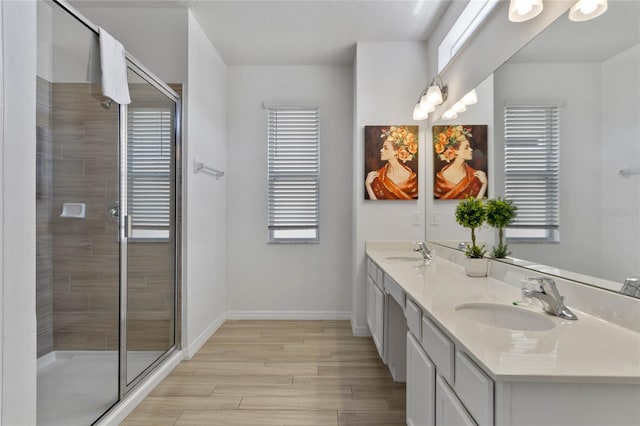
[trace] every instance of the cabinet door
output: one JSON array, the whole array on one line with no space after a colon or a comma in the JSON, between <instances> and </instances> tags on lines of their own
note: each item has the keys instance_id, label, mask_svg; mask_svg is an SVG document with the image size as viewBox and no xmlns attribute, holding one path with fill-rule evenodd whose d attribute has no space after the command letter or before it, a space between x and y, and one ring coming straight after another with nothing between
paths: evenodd
<instances>
[{"instance_id":1,"label":"cabinet door","mask_svg":"<svg viewBox=\"0 0 640 426\"><path fill-rule=\"evenodd\" d=\"M384 360L383 334L384 330L384 302L385 300L383 292L374 284L373 286L375 315L374 316L374 325L372 335L375 344L378 350L380 357Z\"/></svg>"},{"instance_id":2,"label":"cabinet door","mask_svg":"<svg viewBox=\"0 0 640 426\"><path fill-rule=\"evenodd\" d=\"M477 426L462 404L446 382L439 374L436 379L436 417L435 426Z\"/></svg>"},{"instance_id":3,"label":"cabinet door","mask_svg":"<svg viewBox=\"0 0 640 426\"><path fill-rule=\"evenodd\" d=\"M435 367L411 333L407 333L407 354L406 389L406 416L407 426L430 426L434 424L435 418Z\"/></svg>"},{"instance_id":4,"label":"cabinet door","mask_svg":"<svg viewBox=\"0 0 640 426\"><path fill-rule=\"evenodd\" d=\"M367 298L367 323L369 327L370 332L373 336L374 332L375 312L375 299L373 287L376 287L371 277L367 275L367 284L366 288Z\"/></svg>"},{"instance_id":5,"label":"cabinet door","mask_svg":"<svg viewBox=\"0 0 640 426\"><path fill-rule=\"evenodd\" d=\"M455 370L455 384L454 388L457 395L468 411L480 426L489 426L494 424L494 381L489 377L463 352L456 351Z\"/></svg>"}]
</instances>

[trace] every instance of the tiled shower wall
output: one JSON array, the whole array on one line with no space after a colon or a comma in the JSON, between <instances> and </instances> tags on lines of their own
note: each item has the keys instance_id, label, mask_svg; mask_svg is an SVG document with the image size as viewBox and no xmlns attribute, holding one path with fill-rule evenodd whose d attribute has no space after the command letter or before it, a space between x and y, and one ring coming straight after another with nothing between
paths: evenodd
<instances>
[{"instance_id":1,"label":"tiled shower wall","mask_svg":"<svg viewBox=\"0 0 640 426\"><path fill-rule=\"evenodd\" d=\"M118 200L118 108L116 103L107 111L91 93L97 91L94 85L75 83L47 83L43 81L38 83L51 94L49 120L42 119L43 124L53 123L49 132L39 119L38 146L38 254L38 356L54 350L117 350L119 331L119 252L117 223L108 219L105 213L108 205ZM173 261L169 242L129 242L128 350L162 350L171 345L170 317L173 293L172 274ZM64 203L86 203L85 219L59 217Z\"/></svg>"},{"instance_id":2,"label":"tiled shower wall","mask_svg":"<svg viewBox=\"0 0 640 426\"><path fill-rule=\"evenodd\" d=\"M53 197L51 221L53 246L53 305L54 349L59 350L117 350L118 335L119 255L117 222L109 221L105 214L106 205L118 199L118 108L104 109L96 98L92 97L92 87L88 84L66 83L54 83L52 103L53 143ZM60 217L64 203L85 203L87 216L83 219Z\"/></svg>"}]
</instances>

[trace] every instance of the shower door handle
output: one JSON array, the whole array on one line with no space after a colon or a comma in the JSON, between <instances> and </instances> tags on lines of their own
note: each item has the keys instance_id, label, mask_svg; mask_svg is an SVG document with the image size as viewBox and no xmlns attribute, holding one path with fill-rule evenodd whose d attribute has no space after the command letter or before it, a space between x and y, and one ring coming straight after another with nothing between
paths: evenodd
<instances>
[{"instance_id":1,"label":"shower door handle","mask_svg":"<svg viewBox=\"0 0 640 426\"><path fill-rule=\"evenodd\" d=\"M133 216L129 215L124 216L125 236L126 238L130 238L132 234L132 226Z\"/></svg>"}]
</instances>

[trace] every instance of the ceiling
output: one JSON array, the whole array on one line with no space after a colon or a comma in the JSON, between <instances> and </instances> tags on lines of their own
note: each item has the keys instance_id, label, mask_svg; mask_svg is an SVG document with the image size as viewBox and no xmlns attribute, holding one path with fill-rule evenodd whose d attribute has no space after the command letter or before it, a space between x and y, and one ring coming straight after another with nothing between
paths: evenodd
<instances>
[{"instance_id":1,"label":"ceiling","mask_svg":"<svg viewBox=\"0 0 640 426\"><path fill-rule=\"evenodd\" d=\"M87 7L187 7L191 9L200 25L227 65L292 65L353 64L356 42L393 42L426 41L450 0L211 0L127 0L80 0L71 2Z\"/></svg>"}]
</instances>

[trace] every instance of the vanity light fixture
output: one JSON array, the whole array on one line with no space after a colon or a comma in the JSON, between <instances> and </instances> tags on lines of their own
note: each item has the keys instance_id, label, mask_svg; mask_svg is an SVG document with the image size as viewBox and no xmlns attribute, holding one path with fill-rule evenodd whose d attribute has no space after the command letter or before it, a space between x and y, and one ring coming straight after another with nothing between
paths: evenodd
<instances>
[{"instance_id":1,"label":"vanity light fixture","mask_svg":"<svg viewBox=\"0 0 640 426\"><path fill-rule=\"evenodd\" d=\"M457 113L451 109L449 109L442 115L442 119L447 120L451 120L457 118Z\"/></svg>"},{"instance_id":2,"label":"vanity light fixture","mask_svg":"<svg viewBox=\"0 0 640 426\"><path fill-rule=\"evenodd\" d=\"M427 99L427 90L425 89L422 94L420 99L420 103L421 107L426 113L430 113L434 111L435 111L435 105L428 102Z\"/></svg>"},{"instance_id":3,"label":"vanity light fixture","mask_svg":"<svg viewBox=\"0 0 640 426\"><path fill-rule=\"evenodd\" d=\"M457 101L451 108L451 110L457 114L458 113L460 113L466 111L466 105L464 105L461 101Z\"/></svg>"},{"instance_id":4,"label":"vanity light fixture","mask_svg":"<svg viewBox=\"0 0 640 426\"><path fill-rule=\"evenodd\" d=\"M478 102L478 98L475 89L473 89L464 96L463 97L460 101L463 104L467 106L475 104Z\"/></svg>"},{"instance_id":5,"label":"vanity light fixture","mask_svg":"<svg viewBox=\"0 0 640 426\"><path fill-rule=\"evenodd\" d=\"M569 15L569 20L577 22L586 21L597 17L603 14L608 8L607 0L579 0L570 8Z\"/></svg>"},{"instance_id":6,"label":"vanity light fixture","mask_svg":"<svg viewBox=\"0 0 640 426\"><path fill-rule=\"evenodd\" d=\"M420 99L416 104L413 111L413 120L418 121L426 120L428 117L428 112L426 112L426 110L421 107L421 104Z\"/></svg>"},{"instance_id":7,"label":"vanity light fixture","mask_svg":"<svg viewBox=\"0 0 640 426\"><path fill-rule=\"evenodd\" d=\"M427 89L424 89L421 93L413 111L413 119L417 121L421 121L427 119L429 113L435 111L435 106L428 103L426 99Z\"/></svg>"},{"instance_id":8,"label":"vanity light fixture","mask_svg":"<svg viewBox=\"0 0 640 426\"><path fill-rule=\"evenodd\" d=\"M424 89L421 93L413 111L413 119L417 121L425 120L431 112L435 111L435 105L441 104L446 96L446 88L442 88L442 83L438 84L435 79L430 86ZM437 77L438 81L439 77Z\"/></svg>"},{"instance_id":9,"label":"vanity light fixture","mask_svg":"<svg viewBox=\"0 0 640 426\"><path fill-rule=\"evenodd\" d=\"M443 86L442 81L437 75L428 88L426 94L426 102L432 105L439 105L443 103L446 98L446 88Z\"/></svg>"},{"instance_id":10,"label":"vanity light fixture","mask_svg":"<svg viewBox=\"0 0 640 426\"><path fill-rule=\"evenodd\" d=\"M511 0L509 7L509 20L512 22L523 22L531 19L535 17L541 13L543 9L543 0Z\"/></svg>"}]
</instances>

